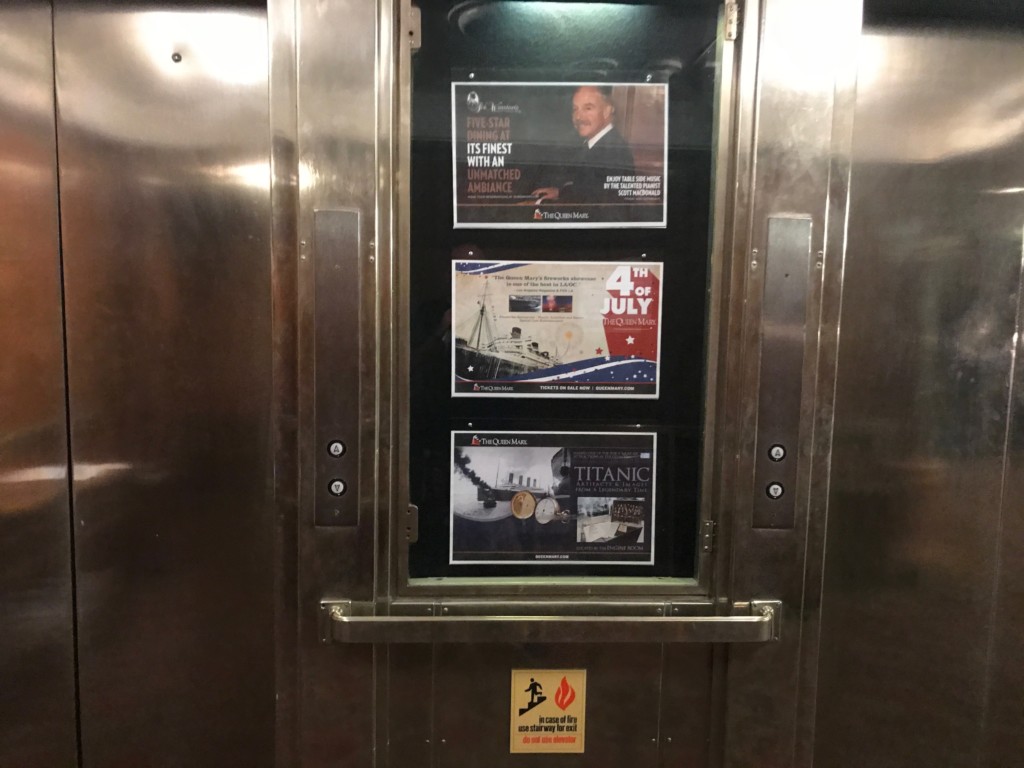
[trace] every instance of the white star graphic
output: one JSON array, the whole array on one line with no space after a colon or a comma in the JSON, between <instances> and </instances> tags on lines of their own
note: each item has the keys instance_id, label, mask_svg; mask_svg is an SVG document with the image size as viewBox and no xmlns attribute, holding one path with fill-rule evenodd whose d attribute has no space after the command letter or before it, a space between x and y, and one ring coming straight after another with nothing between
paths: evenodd
<instances>
[{"instance_id":1,"label":"white star graphic","mask_svg":"<svg viewBox=\"0 0 1024 768\"><path fill-rule=\"evenodd\" d=\"M629 335L626 339L627 346L628 345L633 345L635 341L634 337L630 336Z\"/></svg>"},{"instance_id":2,"label":"white star graphic","mask_svg":"<svg viewBox=\"0 0 1024 768\"><path fill-rule=\"evenodd\" d=\"M471 373L474 372L474 366L470 365L469 367L468 365L467 371Z\"/></svg>"}]
</instances>

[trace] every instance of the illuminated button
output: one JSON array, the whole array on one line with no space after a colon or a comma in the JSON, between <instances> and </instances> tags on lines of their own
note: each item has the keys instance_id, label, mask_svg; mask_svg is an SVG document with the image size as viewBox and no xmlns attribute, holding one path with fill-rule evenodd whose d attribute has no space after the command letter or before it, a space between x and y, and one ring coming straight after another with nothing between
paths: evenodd
<instances>
[{"instance_id":1,"label":"illuminated button","mask_svg":"<svg viewBox=\"0 0 1024 768\"><path fill-rule=\"evenodd\" d=\"M786 450L781 444L775 444L770 447L769 454L770 459L775 462L781 462L786 456Z\"/></svg>"},{"instance_id":2,"label":"illuminated button","mask_svg":"<svg viewBox=\"0 0 1024 768\"><path fill-rule=\"evenodd\" d=\"M770 499L780 499L784 494L784 488L781 484L776 482L768 485L766 489L766 493Z\"/></svg>"},{"instance_id":3,"label":"illuminated button","mask_svg":"<svg viewBox=\"0 0 1024 768\"><path fill-rule=\"evenodd\" d=\"M346 447L342 441L333 441L329 444L328 448L330 455L334 457L341 457L346 451Z\"/></svg>"},{"instance_id":4,"label":"illuminated button","mask_svg":"<svg viewBox=\"0 0 1024 768\"><path fill-rule=\"evenodd\" d=\"M346 491L347 487L345 482L339 479L335 479L329 482L329 491L332 496L342 496Z\"/></svg>"}]
</instances>

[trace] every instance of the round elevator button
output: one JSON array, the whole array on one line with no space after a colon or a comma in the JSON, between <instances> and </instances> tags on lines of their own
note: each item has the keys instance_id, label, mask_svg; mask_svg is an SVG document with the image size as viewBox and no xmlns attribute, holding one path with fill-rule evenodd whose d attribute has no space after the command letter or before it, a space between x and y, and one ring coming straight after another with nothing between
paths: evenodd
<instances>
[{"instance_id":1,"label":"round elevator button","mask_svg":"<svg viewBox=\"0 0 1024 768\"><path fill-rule=\"evenodd\" d=\"M766 489L766 493L770 499L780 499L784 494L784 488L781 484L776 482L777 483L770 483Z\"/></svg>"},{"instance_id":2,"label":"round elevator button","mask_svg":"<svg viewBox=\"0 0 1024 768\"><path fill-rule=\"evenodd\" d=\"M344 443L340 441L333 441L329 444L328 448L330 455L334 457L341 457L346 451L346 447Z\"/></svg>"},{"instance_id":3,"label":"round elevator button","mask_svg":"<svg viewBox=\"0 0 1024 768\"><path fill-rule=\"evenodd\" d=\"M769 458L775 462L781 462L786 456L786 449L781 444L775 444L770 447L769 452Z\"/></svg>"},{"instance_id":4,"label":"round elevator button","mask_svg":"<svg viewBox=\"0 0 1024 768\"><path fill-rule=\"evenodd\" d=\"M343 480L335 479L329 482L329 492L334 496L342 496L345 492L347 488L346 484Z\"/></svg>"}]
</instances>

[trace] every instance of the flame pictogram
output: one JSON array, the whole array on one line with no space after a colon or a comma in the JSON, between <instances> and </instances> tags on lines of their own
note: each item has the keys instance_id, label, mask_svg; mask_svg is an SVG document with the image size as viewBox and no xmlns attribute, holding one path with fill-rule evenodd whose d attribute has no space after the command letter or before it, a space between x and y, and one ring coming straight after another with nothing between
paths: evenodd
<instances>
[{"instance_id":1,"label":"flame pictogram","mask_svg":"<svg viewBox=\"0 0 1024 768\"><path fill-rule=\"evenodd\" d=\"M554 700L557 706L563 710L565 710L572 704L575 699L576 695L574 688L570 685L564 675L560 684L554 695Z\"/></svg>"}]
</instances>

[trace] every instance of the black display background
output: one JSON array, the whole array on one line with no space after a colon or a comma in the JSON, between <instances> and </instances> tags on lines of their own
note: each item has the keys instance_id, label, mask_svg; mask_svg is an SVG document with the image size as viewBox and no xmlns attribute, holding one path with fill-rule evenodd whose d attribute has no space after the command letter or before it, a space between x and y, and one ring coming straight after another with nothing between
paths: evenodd
<instances>
[{"instance_id":1,"label":"black display background","mask_svg":"<svg viewBox=\"0 0 1024 768\"><path fill-rule=\"evenodd\" d=\"M695 576L704 391L716 29L719 2L705 0L661 5L506 2L421 2L423 47L413 58L410 292L410 502L419 507L419 541L410 548L410 574L413 578L450 576L641 576L690 577ZM468 79L470 72L479 80L622 82L640 80L648 73L669 83L668 224L666 229L454 230L452 226L451 81ZM634 261L643 258L664 262L660 399L656 400L451 398L450 393L450 355L451 261L458 259L582 261ZM449 566L448 561L451 430L650 431L658 433L655 566Z\"/></svg>"}]
</instances>

